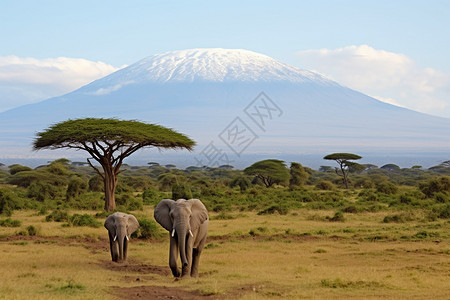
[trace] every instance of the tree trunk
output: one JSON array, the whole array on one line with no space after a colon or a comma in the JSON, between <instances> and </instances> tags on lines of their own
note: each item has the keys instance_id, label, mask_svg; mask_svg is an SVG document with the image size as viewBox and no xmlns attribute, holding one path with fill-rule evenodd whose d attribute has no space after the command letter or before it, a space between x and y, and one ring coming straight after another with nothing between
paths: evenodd
<instances>
[{"instance_id":1,"label":"tree trunk","mask_svg":"<svg viewBox=\"0 0 450 300\"><path fill-rule=\"evenodd\" d=\"M348 188L348 183L347 174L345 168L343 164L340 165L343 178L344 183L347 190L349 187Z\"/></svg>"},{"instance_id":2,"label":"tree trunk","mask_svg":"<svg viewBox=\"0 0 450 300\"><path fill-rule=\"evenodd\" d=\"M104 181L105 203L105 211L114 211L116 207L115 202L115 191L117 184L117 175L113 172L112 167L107 166L103 166L104 174Z\"/></svg>"}]
</instances>

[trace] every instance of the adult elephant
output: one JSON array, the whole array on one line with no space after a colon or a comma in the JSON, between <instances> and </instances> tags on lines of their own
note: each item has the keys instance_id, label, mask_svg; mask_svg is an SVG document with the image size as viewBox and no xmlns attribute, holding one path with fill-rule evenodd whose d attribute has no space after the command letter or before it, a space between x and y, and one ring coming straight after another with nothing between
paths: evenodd
<instances>
[{"instance_id":1,"label":"adult elephant","mask_svg":"<svg viewBox=\"0 0 450 300\"><path fill-rule=\"evenodd\" d=\"M198 199L189 199L191 200L179 199L176 201L169 199L163 199L156 207L154 213L155 220L163 227L170 232L170 240L169 265L175 277L198 277L198 271L199 259L206 241L208 226L208 213L206 208L202 202ZM177 266L178 252L180 255L182 266L181 275Z\"/></svg>"},{"instance_id":2,"label":"adult elephant","mask_svg":"<svg viewBox=\"0 0 450 300\"><path fill-rule=\"evenodd\" d=\"M129 236L138 229L139 225L138 221L133 215L120 212L117 212L108 216L104 224L105 228L108 230L110 245L110 249L112 261L117 262L125 261L127 259L127 255Z\"/></svg>"}]
</instances>

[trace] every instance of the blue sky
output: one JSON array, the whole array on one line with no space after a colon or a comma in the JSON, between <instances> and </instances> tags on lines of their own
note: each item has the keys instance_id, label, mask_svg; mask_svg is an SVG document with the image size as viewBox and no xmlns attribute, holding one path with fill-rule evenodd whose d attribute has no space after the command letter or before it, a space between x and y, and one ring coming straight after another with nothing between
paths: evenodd
<instances>
[{"instance_id":1,"label":"blue sky","mask_svg":"<svg viewBox=\"0 0 450 300\"><path fill-rule=\"evenodd\" d=\"M450 1L369 1L332 0L324 1L84 1L79 0L51 1L16 0L2 2L0 13L0 111L65 93L150 55L173 50L210 47L241 48L265 54L289 64L319 72L345 85L387 102L432 114L450 118L450 33Z\"/></svg>"}]
</instances>

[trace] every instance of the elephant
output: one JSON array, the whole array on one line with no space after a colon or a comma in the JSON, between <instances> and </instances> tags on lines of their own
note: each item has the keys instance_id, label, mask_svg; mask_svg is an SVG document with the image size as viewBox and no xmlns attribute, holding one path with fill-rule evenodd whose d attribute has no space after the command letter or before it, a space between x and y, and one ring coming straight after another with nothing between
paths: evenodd
<instances>
[{"instance_id":1,"label":"elephant","mask_svg":"<svg viewBox=\"0 0 450 300\"><path fill-rule=\"evenodd\" d=\"M133 215L120 212L117 212L107 217L104 224L105 228L108 230L109 236L111 257L113 262L121 262L126 261L127 257L128 243L130 235L137 230L139 226L139 222Z\"/></svg>"},{"instance_id":2,"label":"elephant","mask_svg":"<svg viewBox=\"0 0 450 300\"><path fill-rule=\"evenodd\" d=\"M198 268L200 255L205 245L207 234L209 220L207 210L203 203L198 199L179 199L175 201L171 199L162 199L155 208L154 213L154 217L157 222L170 233L169 265L174 277L198 277ZM177 266L178 254L179 252L182 265L181 274Z\"/></svg>"}]
</instances>

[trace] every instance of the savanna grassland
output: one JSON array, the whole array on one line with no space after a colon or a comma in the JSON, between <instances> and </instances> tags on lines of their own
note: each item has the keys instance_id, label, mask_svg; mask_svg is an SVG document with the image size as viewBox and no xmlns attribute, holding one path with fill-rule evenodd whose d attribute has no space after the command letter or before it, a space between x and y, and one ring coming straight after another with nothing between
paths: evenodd
<instances>
[{"instance_id":1,"label":"savanna grassland","mask_svg":"<svg viewBox=\"0 0 450 300\"><path fill-rule=\"evenodd\" d=\"M331 298L392 299L450 299L450 196L449 171L445 166L426 170L419 168L403 169L373 168L350 173L350 189L343 188L342 179L327 167L318 172L304 167L297 181L278 182L269 188L243 171L222 169L203 169L177 170L172 167L129 167L121 176L116 194L118 210L134 214L142 226L132 238L126 263L113 263L109 254L107 232L102 224L109 213L103 212L102 191L96 174L87 167L74 165L64 159L35 169L17 165L0 168L0 240L1 264L0 299L279 299L327 299ZM200 278L174 280L168 265L169 234L153 220L153 209L160 199L172 197L172 192L202 199L211 214L208 240L200 261Z\"/></svg>"}]
</instances>

